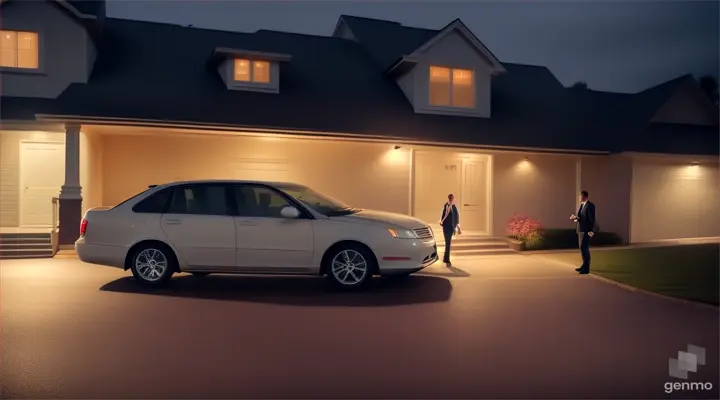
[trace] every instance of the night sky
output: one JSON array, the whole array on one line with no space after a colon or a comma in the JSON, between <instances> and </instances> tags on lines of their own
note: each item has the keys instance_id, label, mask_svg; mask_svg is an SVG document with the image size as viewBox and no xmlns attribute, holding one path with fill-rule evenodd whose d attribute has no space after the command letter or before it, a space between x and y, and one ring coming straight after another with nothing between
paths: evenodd
<instances>
[{"instance_id":1,"label":"night sky","mask_svg":"<svg viewBox=\"0 0 720 400\"><path fill-rule=\"evenodd\" d=\"M174 23L199 27L248 32L265 29L331 36L339 15L343 14L390 20L409 26L440 29L458 16L501 61L548 66L563 84L568 85L580 80L586 81L591 89L625 92L635 92L687 73L718 76L720 44L719 33L720 2L716 0L700 1L673 1L651 0L624 2L611 0L535 1L469 1L465 2L371 1L234 1L110 0L106 10L111 17Z\"/></svg>"}]
</instances>

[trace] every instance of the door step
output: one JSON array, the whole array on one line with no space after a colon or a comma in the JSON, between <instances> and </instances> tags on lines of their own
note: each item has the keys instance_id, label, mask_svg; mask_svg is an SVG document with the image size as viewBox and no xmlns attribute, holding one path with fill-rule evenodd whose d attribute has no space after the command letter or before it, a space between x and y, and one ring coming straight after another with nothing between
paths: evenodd
<instances>
[{"instance_id":1,"label":"door step","mask_svg":"<svg viewBox=\"0 0 720 400\"><path fill-rule=\"evenodd\" d=\"M452 256L472 256L495 255L506 255L515 254L515 251L511 249L504 239L498 238L460 235L454 237L452 241ZM436 239L438 254L441 257L445 250L445 243Z\"/></svg>"},{"instance_id":2,"label":"door step","mask_svg":"<svg viewBox=\"0 0 720 400\"><path fill-rule=\"evenodd\" d=\"M44 258L53 257L51 233L10 233L0 234L0 259Z\"/></svg>"}]
</instances>

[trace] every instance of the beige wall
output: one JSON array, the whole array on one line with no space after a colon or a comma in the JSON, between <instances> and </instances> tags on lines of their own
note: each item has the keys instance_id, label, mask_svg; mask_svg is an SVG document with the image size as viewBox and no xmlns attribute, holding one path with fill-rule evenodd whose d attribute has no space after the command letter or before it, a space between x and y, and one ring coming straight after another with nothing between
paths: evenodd
<instances>
[{"instance_id":1,"label":"beige wall","mask_svg":"<svg viewBox=\"0 0 720 400\"><path fill-rule=\"evenodd\" d=\"M494 236L499 237L505 235L507 221L514 214L524 214L539 220L546 228L574 228L573 224L569 219L570 214L575 211L577 194L576 185L576 157L559 155L529 155L526 161L523 155L509 154L496 154L493 158L493 216Z\"/></svg>"},{"instance_id":2,"label":"beige wall","mask_svg":"<svg viewBox=\"0 0 720 400\"><path fill-rule=\"evenodd\" d=\"M145 189L148 185L177 180L206 179L210 178L276 180L302 183L357 207L409 213L410 168L409 151L405 149L393 150L391 145L380 144L301 140L295 139L216 136L158 136L107 135L102 138L102 205L113 205Z\"/></svg>"},{"instance_id":3,"label":"beige wall","mask_svg":"<svg viewBox=\"0 0 720 400\"><path fill-rule=\"evenodd\" d=\"M664 160L635 158L633 165L631 241L638 242L667 239L720 236L720 196L718 164L701 164L697 166L691 166L692 160Z\"/></svg>"},{"instance_id":4,"label":"beige wall","mask_svg":"<svg viewBox=\"0 0 720 400\"><path fill-rule=\"evenodd\" d=\"M596 206L596 214L597 222L601 231L616 233L627 243L630 239L630 204L632 180L632 159L622 156L588 156L581 159L581 177L579 190L589 191L590 199Z\"/></svg>"},{"instance_id":5,"label":"beige wall","mask_svg":"<svg viewBox=\"0 0 720 400\"><path fill-rule=\"evenodd\" d=\"M54 142L65 143L65 138L64 133L40 131L0 131L0 227L18 227L20 220L20 143L23 141Z\"/></svg>"}]
</instances>

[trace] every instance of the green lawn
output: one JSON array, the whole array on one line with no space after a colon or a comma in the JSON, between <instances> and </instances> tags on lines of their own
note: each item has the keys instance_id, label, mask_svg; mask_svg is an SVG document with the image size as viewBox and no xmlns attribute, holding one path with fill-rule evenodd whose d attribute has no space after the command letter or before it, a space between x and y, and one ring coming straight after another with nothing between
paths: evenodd
<instances>
[{"instance_id":1,"label":"green lawn","mask_svg":"<svg viewBox=\"0 0 720 400\"><path fill-rule=\"evenodd\" d=\"M649 291L673 297L716 305L719 303L720 269L720 244L700 244L649 248L592 250L591 273L595 274L614 281ZM562 253L547 255L562 261L580 264L580 255Z\"/></svg>"}]
</instances>

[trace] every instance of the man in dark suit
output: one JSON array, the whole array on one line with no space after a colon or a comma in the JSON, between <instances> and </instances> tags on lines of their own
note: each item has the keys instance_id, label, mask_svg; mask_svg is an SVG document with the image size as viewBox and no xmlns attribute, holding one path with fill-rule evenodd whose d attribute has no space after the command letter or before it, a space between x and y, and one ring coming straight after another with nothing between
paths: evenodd
<instances>
[{"instance_id":1,"label":"man in dark suit","mask_svg":"<svg viewBox=\"0 0 720 400\"><path fill-rule=\"evenodd\" d=\"M589 246L591 238L594 236L596 230L595 205L589 201L589 195L587 191L580 191L580 204L577 215L572 214L570 218L577 224L576 232L578 233L579 245L583 263L576 271L580 274L588 274L590 270L590 253Z\"/></svg>"},{"instance_id":2,"label":"man in dark suit","mask_svg":"<svg viewBox=\"0 0 720 400\"><path fill-rule=\"evenodd\" d=\"M443 210L441 215L440 224L442 227L445 243L445 251L443 261L449 268L452 265L450 259L451 242L453 236L458 228L459 222L459 214L455 202L455 196L452 194L448 194L448 202L443 206Z\"/></svg>"}]
</instances>

